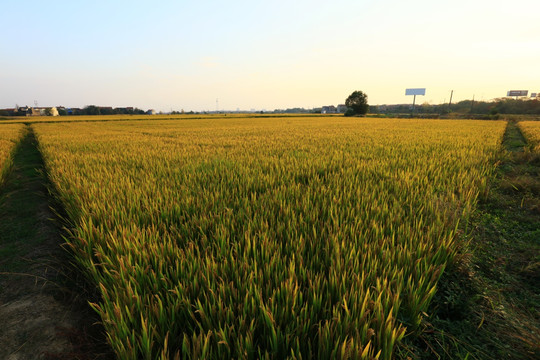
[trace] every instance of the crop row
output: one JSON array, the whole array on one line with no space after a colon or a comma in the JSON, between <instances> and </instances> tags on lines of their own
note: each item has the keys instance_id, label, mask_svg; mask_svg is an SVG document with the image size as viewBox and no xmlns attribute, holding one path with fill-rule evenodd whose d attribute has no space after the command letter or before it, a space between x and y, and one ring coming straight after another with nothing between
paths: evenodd
<instances>
[{"instance_id":1,"label":"crop row","mask_svg":"<svg viewBox=\"0 0 540 360\"><path fill-rule=\"evenodd\" d=\"M523 121L518 123L518 125L529 143L531 144L533 151L540 153L540 121Z\"/></svg>"},{"instance_id":2,"label":"crop row","mask_svg":"<svg viewBox=\"0 0 540 360\"><path fill-rule=\"evenodd\" d=\"M436 290L439 277L460 248L459 225L473 211L478 196L486 190L505 126L505 122L320 118L203 119L195 121L172 121L34 124L49 175L72 222L70 243L78 261L99 290L102 298L95 306L102 319L112 346L119 359L218 358L274 359L391 358L397 345L406 333L416 331Z\"/></svg>"},{"instance_id":3,"label":"crop row","mask_svg":"<svg viewBox=\"0 0 540 360\"><path fill-rule=\"evenodd\" d=\"M0 185L3 181L5 176L6 171L11 167L12 161L12 154L14 149L16 145L23 135L23 131L24 125L14 124L0 124Z\"/></svg>"}]
</instances>

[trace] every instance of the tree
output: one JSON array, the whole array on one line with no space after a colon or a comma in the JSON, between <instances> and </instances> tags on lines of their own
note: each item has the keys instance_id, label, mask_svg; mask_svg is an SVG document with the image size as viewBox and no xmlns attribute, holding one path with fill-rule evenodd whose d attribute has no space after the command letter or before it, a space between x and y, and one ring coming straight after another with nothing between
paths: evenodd
<instances>
[{"instance_id":1,"label":"tree","mask_svg":"<svg viewBox=\"0 0 540 360\"><path fill-rule=\"evenodd\" d=\"M354 111L355 114L360 115L364 115L368 112L369 106L367 102L367 95L361 91L355 91L345 100L345 105Z\"/></svg>"},{"instance_id":2,"label":"tree","mask_svg":"<svg viewBox=\"0 0 540 360\"><path fill-rule=\"evenodd\" d=\"M87 105L83 110L83 114L88 115L101 115L100 108L94 105Z\"/></svg>"}]
</instances>

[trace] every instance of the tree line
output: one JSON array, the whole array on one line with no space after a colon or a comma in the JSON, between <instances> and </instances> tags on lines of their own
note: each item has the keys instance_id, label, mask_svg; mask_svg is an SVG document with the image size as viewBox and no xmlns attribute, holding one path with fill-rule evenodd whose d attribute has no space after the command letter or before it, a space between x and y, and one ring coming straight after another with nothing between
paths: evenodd
<instances>
[{"instance_id":1,"label":"tree line","mask_svg":"<svg viewBox=\"0 0 540 360\"><path fill-rule=\"evenodd\" d=\"M420 105L416 105L415 109L415 113L420 114L438 114L443 115L451 113L464 114L492 115L505 114L540 115L540 102L537 98L532 100L528 99L499 98L492 101L487 101L465 100L457 102L453 104L436 104L436 105L425 103ZM401 105L392 105L370 106L370 113L388 113L392 114L407 113L411 112L411 104L403 104Z\"/></svg>"},{"instance_id":2,"label":"tree line","mask_svg":"<svg viewBox=\"0 0 540 360\"><path fill-rule=\"evenodd\" d=\"M143 110L138 108L128 107L122 108L102 107L93 105L89 105L81 109L66 109L66 114L75 115L139 115L147 113Z\"/></svg>"},{"instance_id":3,"label":"tree line","mask_svg":"<svg viewBox=\"0 0 540 360\"><path fill-rule=\"evenodd\" d=\"M118 107L118 108L89 105L83 108L73 108L57 107L58 115L62 116L69 115L141 115L147 113L143 110L135 107ZM31 107L26 106L10 109L0 109L0 116L25 116L31 113ZM49 117L52 113L52 108L46 108L43 113Z\"/></svg>"}]
</instances>

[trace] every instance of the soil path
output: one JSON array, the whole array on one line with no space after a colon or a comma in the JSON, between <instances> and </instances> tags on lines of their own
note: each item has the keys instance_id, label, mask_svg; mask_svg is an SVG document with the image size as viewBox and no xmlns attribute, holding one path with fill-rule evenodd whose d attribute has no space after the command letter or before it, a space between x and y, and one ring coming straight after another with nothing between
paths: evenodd
<instances>
[{"instance_id":1,"label":"soil path","mask_svg":"<svg viewBox=\"0 0 540 360\"><path fill-rule=\"evenodd\" d=\"M94 313L89 309L84 291L75 284L79 282L69 264L69 255L62 247L63 240L60 223L51 209L53 203L48 191L48 181L43 165L43 161L31 126L27 125L26 134L15 151L12 168L0 192L0 359L6 360L31 359L105 359L110 357L104 344L101 328L96 323L97 319Z\"/></svg>"}]
</instances>

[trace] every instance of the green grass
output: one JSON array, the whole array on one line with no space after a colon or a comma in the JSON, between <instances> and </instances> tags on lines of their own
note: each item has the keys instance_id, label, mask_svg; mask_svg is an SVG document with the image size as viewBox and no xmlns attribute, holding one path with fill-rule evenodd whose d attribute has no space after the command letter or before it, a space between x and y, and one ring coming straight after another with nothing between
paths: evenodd
<instances>
[{"instance_id":1,"label":"green grass","mask_svg":"<svg viewBox=\"0 0 540 360\"><path fill-rule=\"evenodd\" d=\"M477 213L472 219L468 245L460 259L442 278L432 304L435 315L424 323L424 334L403 348L401 355L422 359L535 359L540 357L540 275L540 195L537 190L540 186L540 164L537 154L530 153L528 144L515 123L509 122L503 142L506 151L499 167L498 176L494 180L489 196L480 203Z\"/></svg>"},{"instance_id":2,"label":"green grass","mask_svg":"<svg viewBox=\"0 0 540 360\"><path fill-rule=\"evenodd\" d=\"M503 140L503 144L506 150L512 152L522 152L524 148L527 144L527 142L517 125L513 122L509 122Z\"/></svg>"}]
</instances>

